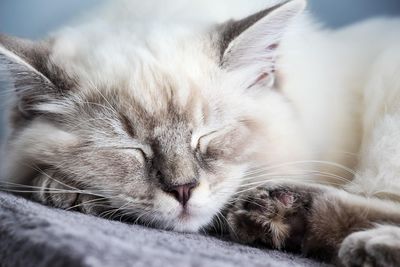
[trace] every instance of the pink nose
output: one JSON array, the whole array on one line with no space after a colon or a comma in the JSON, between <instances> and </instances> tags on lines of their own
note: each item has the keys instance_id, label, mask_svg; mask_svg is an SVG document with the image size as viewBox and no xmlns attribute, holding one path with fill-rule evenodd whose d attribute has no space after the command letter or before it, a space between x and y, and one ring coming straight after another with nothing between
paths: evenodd
<instances>
[{"instance_id":1,"label":"pink nose","mask_svg":"<svg viewBox=\"0 0 400 267\"><path fill-rule=\"evenodd\" d=\"M193 182L195 183L192 183L181 185L171 187L167 192L172 194L174 196L176 200L182 204L182 206L185 206L189 199L190 199L192 190L199 184L197 182Z\"/></svg>"}]
</instances>

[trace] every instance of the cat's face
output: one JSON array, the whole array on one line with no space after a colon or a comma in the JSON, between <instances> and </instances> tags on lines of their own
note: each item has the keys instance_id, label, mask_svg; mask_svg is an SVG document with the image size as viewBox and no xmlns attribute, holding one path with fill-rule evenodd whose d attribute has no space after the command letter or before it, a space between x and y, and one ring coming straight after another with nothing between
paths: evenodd
<instances>
[{"instance_id":1,"label":"cat's face","mask_svg":"<svg viewBox=\"0 0 400 267\"><path fill-rule=\"evenodd\" d=\"M221 99L217 101L209 100L195 88L176 88L164 81L151 92L155 93L141 103L134 94L130 93L134 88L123 88L105 89L98 86L94 89L79 89L79 96L74 95L71 100L64 100L58 114L51 114L49 118L38 121L37 131L43 131L43 124L59 129L52 134L50 129L46 129L48 138L39 141L49 154L41 160L50 169L52 177L74 187L96 193L109 199L110 206L114 208L123 207L120 211L135 216L141 216L141 223L151 221L158 227L179 230L195 230L209 222L214 214L221 208L236 189L253 153L257 130L253 124L252 117L242 111L236 115L228 111L237 108L234 101ZM188 90L184 96L179 96L179 91ZM60 130L66 134L65 139L60 138ZM51 138L57 139L57 143L48 143Z\"/></svg>"},{"instance_id":2,"label":"cat's face","mask_svg":"<svg viewBox=\"0 0 400 267\"><path fill-rule=\"evenodd\" d=\"M129 31L107 32L103 37L98 37L98 30L87 28L83 31L64 33L45 44L24 43L2 36L1 60L8 67L17 90L17 104L12 111L13 134L9 140L9 174L21 182L36 175L28 170L39 167L49 178L105 198L108 206L141 222L163 228L184 231L194 231L208 224L239 188L244 172L256 163L269 147L279 150L280 142L276 137L291 127L276 121L291 116L291 107L280 93L273 88L276 36L264 44L262 59L253 58L258 51L245 51L248 44L263 27L273 26L273 17L287 13L289 19L302 8L302 1L272 10L268 10L239 22L230 22L213 30L194 35L183 28L169 34L151 33L140 40ZM269 138L277 140L275 145L268 144Z\"/></svg>"}]
</instances>

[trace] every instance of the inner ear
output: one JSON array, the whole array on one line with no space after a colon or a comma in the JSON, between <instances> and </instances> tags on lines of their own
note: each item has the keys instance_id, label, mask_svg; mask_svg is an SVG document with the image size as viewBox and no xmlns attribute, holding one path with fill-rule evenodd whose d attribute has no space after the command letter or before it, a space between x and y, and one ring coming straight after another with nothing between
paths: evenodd
<instances>
[{"instance_id":1,"label":"inner ear","mask_svg":"<svg viewBox=\"0 0 400 267\"><path fill-rule=\"evenodd\" d=\"M35 42L5 35L0 35L0 79L8 81L13 85L17 102L16 105L21 114L26 117L30 117L42 112L39 107L41 103L48 102L60 98L66 91L73 87L73 80L68 78L63 71L50 61L51 41Z\"/></svg>"},{"instance_id":2,"label":"inner ear","mask_svg":"<svg viewBox=\"0 0 400 267\"><path fill-rule=\"evenodd\" d=\"M230 71L238 71L247 73L249 77L245 82L248 88L258 85L272 87L274 84L276 65L278 55L277 51L283 37L293 20L300 12L304 10L306 4L304 0L291 0L270 8L266 9L239 21L229 21L220 27L219 47L220 63L221 68Z\"/></svg>"},{"instance_id":3,"label":"inner ear","mask_svg":"<svg viewBox=\"0 0 400 267\"><path fill-rule=\"evenodd\" d=\"M219 55L221 64L222 64L225 52L230 44L234 40L238 37L245 31L252 26L261 19L268 15L274 10L280 7L282 4L276 6L270 7L258 12L243 19L239 20L231 20L219 26L218 29L220 33L218 44Z\"/></svg>"}]
</instances>

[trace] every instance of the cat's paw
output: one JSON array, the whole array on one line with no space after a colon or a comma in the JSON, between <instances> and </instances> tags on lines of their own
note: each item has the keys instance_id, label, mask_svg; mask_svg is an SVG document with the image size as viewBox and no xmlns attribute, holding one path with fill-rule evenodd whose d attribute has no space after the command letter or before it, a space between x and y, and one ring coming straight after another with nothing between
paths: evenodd
<instances>
[{"instance_id":1,"label":"cat's paw","mask_svg":"<svg viewBox=\"0 0 400 267\"><path fill-rule=\"evenodd\" d=\"M339 258L343 266L348 267L396 267L400 266L400 228L392 226L381 226L373 229L354 233L348 236L343 242L339 251Z\"/></svg>"},{"instance_id":2,"label":"cat's paw","mask_svg":"<svg viewBox=\"0 0 400 267\"><path fill-rule=\"evenodd\" d=\"M36 189L32 195L33 199L46 205L54 207L63 209L67 209L77 204L79 194L76 190L72 190L69 186L45 174L41 176L37 177L33 183Z\"/></svg>"},{"instance_id":3,"label":"cat's paw","mask_svg":"<svg viewBox=\"0 0 400 267\"><path fill-rule=\"evenodd\" d=\"M293 251L300 251L307 225L307 216L314 194L319 193L318 189L305 186L284 185L272 186L259 187L241 195L229 211L227 217L229 230L231 237L242 243L249 244L258 244L272 248L283 249Z\"/></svg>"},{"instance_id":4,"label":"cat's paw","mask_svg":"<svg viewBox=\"0 0 400 267\"><path fill-rule=\"evenodd\" d=\"M81 212L87 214L97 215L104 211L105 205L101 205L101 201L102 199L97 196L89 194L85 194L84 191L75 188L64 183L49 176L44 175L35 179L35 183L34 183L37 189L35 191L32 195L33 199L43 204L57 208L68 210L76 210Z\"/></svg>"}]
</instances>

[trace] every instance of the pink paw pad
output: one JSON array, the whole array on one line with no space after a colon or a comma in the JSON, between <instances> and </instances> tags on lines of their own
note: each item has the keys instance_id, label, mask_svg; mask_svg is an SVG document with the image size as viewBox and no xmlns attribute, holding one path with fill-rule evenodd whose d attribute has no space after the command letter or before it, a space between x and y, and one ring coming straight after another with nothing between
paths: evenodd
<instances>
[{"instance_id":1,"label":"pink paw pad","mask_svg":"<svg viewBox=\"0 0 400 267\"><path fill-rule=\"evenodd\" d=\"M278 200L279 201L286 207L291 207L293 204L295 200L295 198L293 194L289 192L281 191L273 191L275 192L271 192L271 196Z\"/></svg>"}]
</instances>

